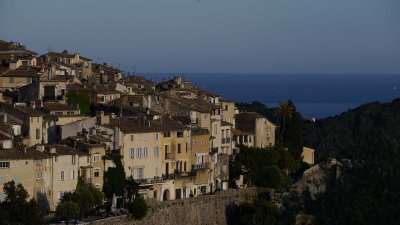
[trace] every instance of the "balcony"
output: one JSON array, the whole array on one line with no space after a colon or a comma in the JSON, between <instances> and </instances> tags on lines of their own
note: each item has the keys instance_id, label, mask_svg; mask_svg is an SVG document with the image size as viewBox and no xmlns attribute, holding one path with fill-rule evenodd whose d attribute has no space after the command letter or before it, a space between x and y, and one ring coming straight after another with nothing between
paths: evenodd
<instances>
[{"instance_id":1,"label":"balcony","mask_svg":"<svg viewBox=\"0 0 400 225\"><path fill-rule=\"evenodd\" d=\"M173 160L174 158L174 154L170 152L166 152L165 155L165 160Z\"/></svg>"},{"instance_id":2,"label":"balcony","mask_svg":"<svg viewBox=\"0 0 400 225\"><path fill-rule=\"evenodd\" d=\"M192 169L194 170L198 170L209 169L210 167L209 163L203 163L201 164L196 164L192 165Z\"/></svg>"},{"instance_id":3,"label":"balcony","mask_svg":"<svg viewBox=\"0 0 400 225\"><path fill-rule=\"evenodd\" d=\"M153 177L155 178L140 179L136 179L136 182L140 183L138 184L142 186L149 185L159 183L163 183L164 180L163 177Z\"/></svg>"}]
</instances>

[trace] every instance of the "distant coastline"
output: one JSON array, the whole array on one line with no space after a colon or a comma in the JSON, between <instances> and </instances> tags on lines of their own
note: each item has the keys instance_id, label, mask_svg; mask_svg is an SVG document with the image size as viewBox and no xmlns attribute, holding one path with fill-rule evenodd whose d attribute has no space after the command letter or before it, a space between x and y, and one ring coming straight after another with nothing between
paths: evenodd
<instances>
[{"instance_id":1,"label":"distant coastline","mask_svg":"<svg viewBox=\"0 0 400 225\"><path fill-rule=\"evenodd\" d=\"M239 74L217 73L202 74L200 73L186 74L175 74L181 75L198 86L212 92L218 93L231 100L238 102L247 102L258 101L263 103L270 107L274 107L281 101L289 99L295 103L299 111L305 117L309 117L322 118L337 115L350 109L366 103L376 101L387 102L400 97L400 75L374 75L370 74L366 75L356 74L349 75L345 74ZM175 73L140 73L144 76L155 81L166 79L173 77Z\"/></svg>"}]
</instances>

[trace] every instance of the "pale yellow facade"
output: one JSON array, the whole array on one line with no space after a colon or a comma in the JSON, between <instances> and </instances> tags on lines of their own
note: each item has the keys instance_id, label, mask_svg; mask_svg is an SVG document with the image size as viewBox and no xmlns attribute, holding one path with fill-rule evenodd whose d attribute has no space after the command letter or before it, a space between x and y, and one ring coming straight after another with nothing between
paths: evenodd
<instances>
[{"instance_id":1,"label":"pale yellow facade","mask_svg":"<svg viewBox=\"0 0 400 225\"><path fill-rule=\"evenodd\" d=\"M123 135L123 145L121 149L121 154L123 157L123 165L127 176L132 176L136 180L141 180L145 183L152 183L158 178L162 176L162 171L161 164L162 166L161 144L161 140L162 132L152 132L150 133L127 133Z\"/></svg>"}]
</instances>

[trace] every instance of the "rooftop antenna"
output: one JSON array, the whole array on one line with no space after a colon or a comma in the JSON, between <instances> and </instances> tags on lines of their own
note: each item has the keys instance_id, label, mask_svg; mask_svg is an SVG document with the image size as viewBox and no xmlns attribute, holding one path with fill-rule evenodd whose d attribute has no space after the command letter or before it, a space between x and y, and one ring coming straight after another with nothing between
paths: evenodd
<instances>
[{"instance_id":1,"label":"rooftop antenna","mask_svg":"<svg viewBox=\"0 0 400 225\"><path fill-rule=\"evenodd\" d=\"M133 73L136 74L136 65L134 65L133 68Z\"/></svg>"}]
</instances>

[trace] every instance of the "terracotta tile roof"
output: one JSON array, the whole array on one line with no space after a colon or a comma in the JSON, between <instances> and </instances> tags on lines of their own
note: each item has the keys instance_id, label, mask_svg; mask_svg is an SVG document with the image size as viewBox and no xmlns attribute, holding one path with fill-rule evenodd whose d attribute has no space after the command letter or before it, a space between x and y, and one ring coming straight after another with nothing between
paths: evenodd
<instances>
[{"instance_id":1,"label":"terracotta tile roof","mask_svg":"<svg viewBox=\"0 0 400 225\"><path fill-rule=\"evenodd\" d=\"M32 66L22 66L14 70L10 70L2 75L4 77L39 77L41 73L40 74L40 69L37 68Z\"/></svg>"},{"instance_id":2,"label":"terracotta tile roof","mask_svg":"<svg viewBox=\"0 0 400 225\"><path fill-rule=\"evenodd\" d=\"M238 129L232 128L232 134L237 136L244 135L254 135L254 133L246 132L243 131Z\"/></svg>"},{"instance_id":3,"label":"terracotta tile roof","mask_svg":"<svg viewBox=\"0 0 400 225\"><path fill-rule=\"evenodd\" d=\"M199 128L197 129L192 129L192 133L191 131L192 136L197 136L206 135L210 135L210 133L208 129L205 129Z\"/></svg>"},{"instance_id":4,"label":"terracotta tile roof","mask_svg":"<svg viewBox=\"0 0 400 225\"><path fill-rule=\"evenodd\" d=\"M73 91L84 90L88 90L90 89L86 88L82 85L80 85L75 83L73 84L67 84L66 87L67 91Z\"/></svg>"},{"instance_id":5,"label":"terracotta tile roof","mask_svg":"<svg viewBox=\"0 0 400 225\"><path fill-rule=\"evenodd\" d=\"M116 94L120 93L120 92L107 86L101 85L97 85L95 86L97 87L93 88L93 92L99 94L107 95L112 94Z\"/></svg>"},{"instance_id":6,"label":"terracotta tile roof","mask_svg":"<svg viewBox=\"0 0 400 225\"><path fill-rule=\"evenodd\" d=\"M134 119L130 119L122 117L123 118L118 118L112 119L111 118L110 123L111 124L105 125L113 128L119 125L120 126L120 130L125 133L150 133L155 132L174 131L187 130L190 128L187 126L185 126L176 121L164 118L164 119L153 120L149 121L145 124L140 123ZM150 121L150 126L149 124Z\"/></svg>"},{"instance_id":7,"label":"terracotta tile roof","mask_svg":"<svg viewBox=\"0 0 400 225\"><path fill-rule=\"evenodd\" d=\"M37 150L33 148L28 148L30 149L26 149L26 153L25 154L24 150L10 149L4 149L0 150L0 160L17 160L30 159L35 160L49 158L49 157L50 156L45 153L38 151Z\"/></svg>"},{"instance_id":8,"label":"terracotta tile roof","mask_svg":"<svg viewBox=\"0 0 400 225\"><path fill-rule=\"evenodd\" d=\"M55 103L45 102L43 106L43 109L50 111L63 111L78 110L77 108L70 105L63 104L59 103Z\"/></svg>"},{"instance_id":9,"label":"terracotta tile roof","mask_svg":"<svg viewBox=\"0 0 400 225\"><path fill-rule=\"evenodd\" d=\"M232 124L225 121L221 121L221 126L234 126Z\"/></svg>"},{"instance_id":10,"label":"terracotta tile roof","mask_svg":"<svg viewBox=\"0 0 400 225\"><path fill-rule=\"evenodd\" d=\"M44 112L37 110L27 106L15 106L14 109L26 114L30 115L31 116L37 117L47 115Z\"/></svg>"},{"instance_id":11,"label":"terracotta tile roof","mask_svg":"<svg viewBox=\"0 0 400 225\"><path fill-rule=\"evenodd\" d=\"M89 139L94 141L101 142L112 142L112 140L101 135L93 135L89 136Z\"/></svg>"}]
</instances>

